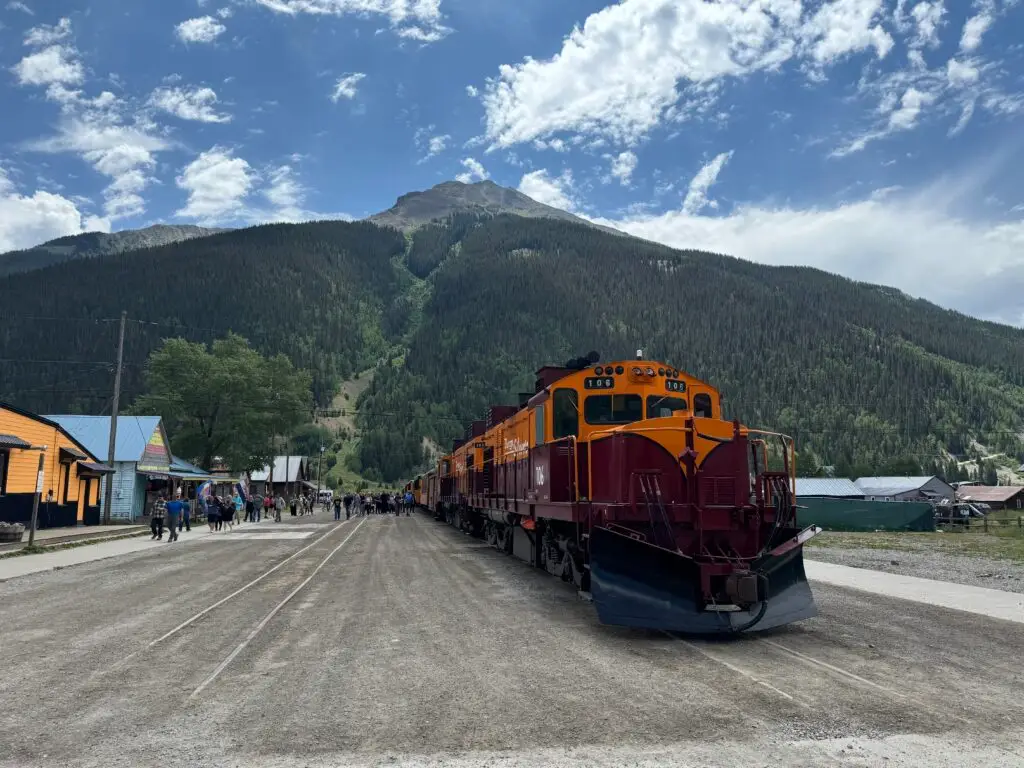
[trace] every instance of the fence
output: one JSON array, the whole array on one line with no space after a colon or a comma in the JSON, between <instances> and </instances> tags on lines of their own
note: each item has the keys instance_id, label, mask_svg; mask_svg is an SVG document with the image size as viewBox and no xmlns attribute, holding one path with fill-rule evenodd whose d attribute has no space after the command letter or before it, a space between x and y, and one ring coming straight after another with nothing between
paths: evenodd
<instances>
[{"instance_id":1,"label":"fence","mask_svg":"<svg viewBox=\"0 0 1024 768\"><path fill-rule=\"evenodd\" d=\"M925 502L892 502L810 497L799 497L798 501L797 520L801 526L815 524L826 530L843 531L935 531L935 519L932 504Z\"/></svg>"}]
</instances>

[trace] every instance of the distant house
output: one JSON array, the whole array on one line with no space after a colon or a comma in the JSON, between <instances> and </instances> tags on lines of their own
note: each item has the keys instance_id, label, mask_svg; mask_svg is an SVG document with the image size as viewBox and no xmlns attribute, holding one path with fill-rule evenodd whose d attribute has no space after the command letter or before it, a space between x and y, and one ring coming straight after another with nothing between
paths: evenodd
<instances>
[{"instance_id":1,"label":"distant house","mask_svg":"<svg viewBox=\"0 0 1024 768\"><path fill-rule=\"evenodd\" d=\"M866 494L851 480L843 478L796 478L796 492L797 498L826 498L863 499Z\"/></svg>"},{"instance_id":2,"label":"distant house","mask_svg":"<svg viewBox=\"0 0 1024 768\"><path fill-rule=\"evenodd\" d=\"M274 493L284 493L289 490L316 488L308 480L308 462L305 456L278 456L274 458L272 474L269 464L261 470L250 472L250 486L254 492L260 492L265 493L272 487Z\"/></svg>"},{"instance_id":3,"label":"distant house","mask_svg":"<svg viewBox=\"0 0 1024 768\"><path fill-rule=\"evenodd\" d=\"M955 499L955 490L947 483L936 476L904 477L888 476L890 477L859 477L855 482L868 501L925 501L939 503L944 499L952 503Z\"/></svg>"},{"instance_id":4,"label":"distant house","mask_svg":"<svg viewBox=\"0 0 1024 768\"><path fill-rule=\"evenodd\" d=\"M43 528L99 523L99 487L104 476L114 470L102 463L97 455L54 420L0 402L0 521L28 524L37 492L41 495L37 511L37 527ZM40 454L43 460L40 478Z\"/></svg>"},{"instance_id":5,"label":"distant house","mask_svg":"<svg viewBox=\"0 0 1024 768\"><path fill-rule=\"evenodd\" d=\"M971 486L964 486L958 489L958 496L962 501L983 503L994 509L1024 509L1024 486L989 486L973 485Z\"/></svg>"},{"instance_id":6,"label":"distant house","mask_svg":"<svg viewBox=\"0 0 1024 768\"><path fill-rule=\"evenodd\" d=\"M112 466L115 470L110 520L133 522L146 514L150 480L149 473L165 478L171 469L172 458L167 437L159 416L118 416L116 442ZM111 418L105 416L53 415L47 417L58 424L95 455L104 459L108 458ZM105 490L105 485L101 490L101 497Z\"/></svg>"}]
</instances>

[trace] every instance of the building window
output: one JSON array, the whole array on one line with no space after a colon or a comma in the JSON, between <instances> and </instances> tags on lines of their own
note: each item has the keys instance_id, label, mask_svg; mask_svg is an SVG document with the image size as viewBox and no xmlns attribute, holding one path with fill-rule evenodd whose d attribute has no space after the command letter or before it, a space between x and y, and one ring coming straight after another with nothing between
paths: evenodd
<instances>
[{"instance_id":1,"label":"building window","mask_svg":"<svg viewBox=\"0 0 1024 768\"><path fill-rule=\"evenodd\" d=\"M535 421L535 445L543 445L545 441L545 426L544 422L545 410L543 405L539 405L534 409Z\"/></svg>"},{"instance_id":2,"label":"building window","mask_svg":"<svg viewBox=\"0 0 1024 768\"><path fill-rule=\"evenodd\" d=\"M694 404L694 414L698 417L713 418L712 407L712 400L709 394L705 393L700 393L695 395L693 400Z\"/></svg>"},{"instance_id":3,"label":"building window","mask_svg":"<svg viewBox=\"0 0 1024 768\"><path fill-rule=\"evenodd\" d=\"M638 395L630 394L620 395L592 395L586 398L584 405L584 418L587 423L593 425L603 425L626 424L638 421L642 418L643 399Z\"/></svg>"},{"instance_id":4,"label":"building window","mask_svg":"<svg viewBox=\"0 0 1024 768\"><path fill-rule=\"evenodd\" d=\"M63 499L62 504L67 504L69 500L69 492L71 468L71 464L62 463L60 466L63 473L64 480L63 485Z\"/></svg>"},{"instance_id":5,"label":"building window","mask_svg":"<svg viewBox=\"0 0 1024 768\"><path fill-rule=\"evenodd\" d=\"M9 451L0 451L0 496L5 495L7 491L7 478L9 462Z\"/></svg>"},{"instance_id":6,"label":"building window","mask_svg":"<svg viewBox=\"0 0 1024 768\"><path fill-rule=\"evenodd\" d=\"M554 390L553 397L553 439L558 439L570 436L578 436L579 430L579 420L578 395L575 389L562 388Z\"/></svg>"}]
</instances>

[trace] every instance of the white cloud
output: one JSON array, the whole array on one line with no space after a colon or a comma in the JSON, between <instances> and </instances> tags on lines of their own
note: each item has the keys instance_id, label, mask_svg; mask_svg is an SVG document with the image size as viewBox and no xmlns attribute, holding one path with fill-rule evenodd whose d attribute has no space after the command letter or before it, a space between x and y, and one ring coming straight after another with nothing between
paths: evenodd
<instances>
[{"instance_id":1,"label":"white cloud","mask_svg":"<svg viewBox=\"0 0 1024 768\"><path fill-rule=\"evenodd\" d=\"M979 72L977 68L968 63L950 59L947 63L947 78L950 85L954 87L973 84L978 80Z\"/></svg>"},{"instance_id":2,"label":"white cloud","mask_svg":"<svg viewBox=\"0 0 1024 768\"><path fill-rule=\"evenodd\" d=\"M233 14L233 10L229 7L223 7L216 11L218 18L225 19L230 18Z\"/></svg>"},{"instance_id":3,"label":"white cloud","mask_svg":"<svg viewBox=\"0 0 1024 768\"><path fill-rule=\"evenodd\" d=\"M6 9L20 11L29 15L34 15L34 13L29 6L19 0L12 0L6 4Z\"/></svg>"},{"instance_id":4,"label":"white cloud","mask_svg":"<svg viewBox=\"0 0 1024 768\"><path fill-rule=\"evenodd\" d=\"M979 47L981 43L983 35L987 31L994 21L994 15L990 12L986 11L971 17L967 20L962 31L960 43L960 49L965 52L969 52L973 51Z\"/></svg>"},{"instance_id":5,"label":"white cloud","mask_svg":"<svg viewBox=\"0 0 1024 768\"><path fill-rule=\"evenodd\" d=\"M572 212L577 210L579 206L575 197L574 182L571 170L566 170L560 177L552 177L545 168L525 174L518 185L518 191L538 202L549 206Z\"/></svg>"},{"instance_id":6,"label":"white cloud","mask_svg":"<svg viewBox=\"0 0 1024 768\"><path fill-rule=\"evenodd\" d=\"M680 209L659 215L638 215L617 220L595 219L597 223L613 226L637 236L680 248L704 249L766 264L812 266L854 279L896 287L908 293L980 317L1024 326L1024 221L998 222L969 220L955 215L949 188L958 185L945 179L919 192L893 192L835 206L803 209L752 204L738 207L729 217L693 216Z\"/></svg>"},{"instance_id":7,"label":"white cloud","mask_svg":"<svg viewBox=\"0 0 1024 768\"><path fill-rule=\"evenodd\" d=\"M481 180L485 180L489 178L489 174L479 161L473 158L465 158L460 162L466 171L455 176L457 181L467 184Z\"/></svg>"},{"instance_id":8,"label":"white cloud","mask_svg":"<svg viewBox=\"0 0 1024 768\"><path fill-rule=\"evenodd\" d=\"M186 43L210 43L226 31L226 27L210 15L189 19L180 23L175 28L175 33L180 40Z\"/></svg>"},{"instance_id":9,"label":"white cloud","mask_svg":"<svg viewBox=\"0 0 1024 768\"><path fill-rule=\"evenodd\" d=\"M302 13L314 15L368 15L373 14L384 16L399 36L427 43L439 40L452 31L442 23L443 17L440 8L440 0L253 0L260 5L280 14L295 15Z\"/></svg>"},{"instance_id":10,"label":"white cloud","mask_svg":"<svg viewBox=\"0 0 1024 768\"><path fill-rule=\"evenodd\" d=\"M466 92L469 97L474 98L479 97L479 90L475 86L471 85L466 85Z\"/></svg>"},{"instance_id":11,"label":"white cloud","mask_svg":"<svg viewBox=\"0 0 1024 768\"><path fill-rule=\"evenodd\" d=\"M186 206L176 212L177 216L196 219L202 222L232 221L245 211L244 201L258 176L246 160L233 156L231 150L215 146L201 154L184 168L176 180L177 186L189 193Z\"/></svg>"},{"instance_id":12,"label":"white cloud","mask_svg":"<svg viewBox=\"0 0 1024 768\"><path fill-rule=\"evenodd\" d=\"M19 194L4 169L0 167L0 252L30 247L54 238L99 229L109 230L109 223L97 218L84 216L73 201L62 196L39 190L30 195Z\"/></svg>"},{"instance_id":13,"label":"white cloud","mask_svg":"<svg viewBox=\"0 0 1024 768\"><path fill-rule=\"evenodd\" d=\"M609 175L606 180L610 181L612 176L617 179L622 186L628 186L631 180L633 173L637 167L638 159L635 153L631 151L625 151L616 156L605 155L612 160Z\"/></svg>"},{"instance_id":14,"label":"white cloud","mask_svg":"<svg viewBox=\"0 0 1024 768\"><path fill-rule=\"evenodd\" d=\"M60 45L53 45L23 58L13 69L20 85L48 85L53 83L78 84L84 80L84 68L77 59L75 49Z\"/></svg>"},{"instance_id":15,"label":"white cloud","mask_svg":"<svg viewBox=\"0 0 1024 768\"><path fill-rule=\"evenodd\" d=\"M436 126L432 124L431 125L418 129L414 136L414 142L416 147L421 151L427 152L417 163L420 164L441 153L446 149L451 138L450 134L444 134L430 135Z\"/></svg>"},{"instance_id":16,"label":"white cloud","mask_svg":"<svg viewBox=\"0 0 1024 768\"><path fill-rule=\"evenodd\" d=\"M250 224L267 223L292 223L308 221L333 219L352 220L352 216L346 213L335 212L327 213L309 210L305 206L308 190L299 180L293 167L287 164L268 169L265 173L269 185L259 193L271 205L270 209L247 209L241 213L241 218ZM302 160L301 156L294 154L289 159L294 163Z\"/></svg>"},{"instance_id":17,"label":"white cloud","mask_svg":"<svg viewBox=\"0 0 1024 768\"><path fill-rule=\"evenodd\" d=\"M925 1L916 4L910 13L916 24L916 34L912 42L915 47L936 47L939 43L939 28L942 22L942 17L945 13L945 8L942 0L931 2Z\"/></svg>"},{"instance_id":18,"label":"white cloud","mask_svg":"<svg viewBox=\"0 0 1024 768\"><path fill-rule=\"evenodd\" d=\"M906 130L912 128L916 123L923 106L931 103L935 98L930 94L921 92L914 88L908 88L902 96L900 107L890 115L889 124L890 128L898 130Z\"/></svg>"},{"instance_id":19,"label":"white cloud","mask_svg":"<svg viewBox=\"0 0 1024 768\"><path fill-rule=\"evenodd\" d=\"M60 19L56 26L42 25L33 28L28 31L24 40L25 46L48 46L63 40L71 34L71 23L69 18L65 17Z\"/></svg>"},{"instance_id":20,"label":"white cloud","mask_svg":"<svg viewBox=\"0 0 1024 768\"><path fill-rule=\"evenodd\" d=\"M217 101L217 94L210 87L195 88L173 87L169 88L156 88L149 98L149 104L155 108L160 109L185 120L212 123L227 123L232 119L230 115L216 113L215 108Z\"/></svg>"},{"instance_id":21,"label":"white cloud","mask_svg":"<svg viewBox=\"0 0 1024 768\"><path fill-rule=\"evenodd\" d=\"M731 159L732 150L718 155L700 169L691 181L683 203L683 211L689 215L695 214L707 206L717 207L716 203L708 199L707 193L711 186L716 182L717 178L725 164Z\"/></svg>"},{"instance_id":22,"label":"white cloud","mask_svg":"<svg viewBox=\"0 0 1024 768\"><path fill-rule=\"evenodd\" d=\"M331 95L331 100L336 103L343 98L351 100L356 96L359 83L366 77L366 73L349 73L338 79Z\"/></svg>"},{"instance_id":23,"label":"white cloud","mask_svg":"<svg viewBox=\"0 0 1024 768\"><path fill-rule=\"evenodd\" d=\"M701 0L624 0L591 15L566 38L559 53L547 60L528 58L517 64L501 66L497 77L488 80L484 100L488 139L502 147L546 137L559 131L604 135L614 140L631 143L663 120L680 120L708 111L720 94L715 81L759 71L773 70L794 57L805 59L812 68L829 65L852 53L871 52L881 59L894 43L880 23L882 0L831 0L803 19L801 0L721 0L712 4Z\"/></svg>"}]
</instances>

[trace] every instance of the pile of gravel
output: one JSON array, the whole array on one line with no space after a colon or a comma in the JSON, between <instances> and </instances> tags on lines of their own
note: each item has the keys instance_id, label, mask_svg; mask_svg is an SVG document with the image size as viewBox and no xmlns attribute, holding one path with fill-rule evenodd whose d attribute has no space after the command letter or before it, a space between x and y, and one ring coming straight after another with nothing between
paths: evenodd
<instances>
[{"instance_id":1,"label":"pile of gravel","mask_svg":"<svg viewBox=\"0 0 1024 768\"><path fill-rule=\"evenodd\" d=\"M911 552L892 549L821 547L805 549L805 555L807 559L898 574L1020 593L1024 593L1024 567L1012 561L935 552Z\"/></svg>"}]
</instances>

